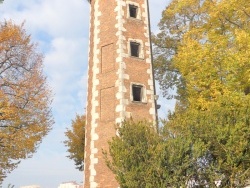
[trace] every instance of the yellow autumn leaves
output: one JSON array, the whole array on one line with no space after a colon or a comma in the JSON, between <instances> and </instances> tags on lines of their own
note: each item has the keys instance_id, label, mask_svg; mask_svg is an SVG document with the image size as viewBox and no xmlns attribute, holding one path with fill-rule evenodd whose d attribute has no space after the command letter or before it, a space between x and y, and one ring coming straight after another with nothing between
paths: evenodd
<instances>
[{"instance_id":1,"label":"yellow autumn leaves","mask_svg":"<svg viewBox=\"0 0 250 188\"><path fill-rule=\"evenodd\" d=\"M43 74L43 58L42 54L38 53L36 48L36 44L32 43L29 35L27 35L23 25L17 25L10 21L0 22L0 154L0 183L7 174L15 168L21 159L24 159L32 155L36 150L42 139L49 131L53 123L53 120L50 107L51 101L51 91L48 86L46 78Z\"/></svg>"},{"instance_id":2,"label":"yellow autumn leaves","mask_svg":"<svg viewBox=\"0 0 250 188\"><path fill-rule=\"evenodd\" d=\"M217 98L223 95L230 95L235 92L248 94L250 91L250 34L250 26L249 22L250 16L250 2L245 0L236 1L232 0L212 1L195 1L178 1L178 8L179 10L181 5L185 6L189 3L194 4L196 3L196 9L192 9L192 11L198 11L193 13L193 25L188 25L189 29L183 36L183 39L178 48L177 53L173 60L175 65L180 72L185 82L189 104L202 109L207 109L211 102L215 102Z\"/></svg>"}]
</instances>

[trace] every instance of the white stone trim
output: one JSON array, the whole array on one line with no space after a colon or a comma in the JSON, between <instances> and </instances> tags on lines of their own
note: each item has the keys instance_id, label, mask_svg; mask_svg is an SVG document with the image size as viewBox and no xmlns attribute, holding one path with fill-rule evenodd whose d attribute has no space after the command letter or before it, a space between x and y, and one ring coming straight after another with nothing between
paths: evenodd
<instances>
[{"instance_id":1,"label":"white stone trim","mask_svg":"<svg viewBox=\"0 0 250 188\"><path fill-rule=\"evenodd\" d=\"M89 37L88 48L89 46L88 51L88 64L87 71L88 69L87 74L88 74L87 77L88 82L89 80L89 74L90 68L89 64L90 60L90 52L91 36L91 17L90 15L89 24ZM88 113L89 99L88 101L89 96L88 89L89 89L89 85L87 81L87 93L86 110L86 125L88 125L88 116L87 118ZM89 9L89 13L91 16L92 12L92 8L90 3ZM85 130L85 138L87 138L88 132L86 127ZM84 172L83 174L83 181L85 182L86 177ZM87 154L85 149L84 154L84 159L86 159ZM88 146L87 145L87 139L85 139L85 148ZM84 167L86 167L87 166L85 160L84 161Z\"/></svg>"},{"instance_id":2,"label":"white stone trim","mask_svg":"<svg viewBox=\"0 0 250 188\"><path fill-rule=\"evenodd\" d=\"M90 123L91 127L91 131L90 135L91 139L90 144L90 165L88 170L90 170L90 175L89 180L90 184L90 188L97 188L98 184L95 180L96 173L95 166L98 162L98 158L94 156L97 154L98 150L95 146L95 141L99 139L99 137L97 133L96 134L96 129L98 126L97 121L99 118L99 113L97 113L97 108L99 104L98 100L99 92L97 88L100 82L97 78L97 76L100 72L99 68L100 60L98 57L100 53L100 49L98 47L99 41L100 43L99 35L100 31L99 27L100 25L99 16L101 16L101 12L99 10L99 0L96 0L94 6L94 26L93 47L93 53L92 82L92 93L91 106L92 104L91 113L91 121Z\"/></svg>"},{"instance_id":3,"label":"white stone trim","mask_svg":"<svg viewBox=\"0 0 250 188\"><path fill-rule=\"evenodd\" d=\"M126 48L126 44L125 40L126 40L123 34L126 30L124 27L125 20L124 17L125 15L123 7L127 5L126 4L124 0L116 0L117 4L117 8L116 6L115 11L117 13L116 20L117 20L117 24L115 26L117 29L116 35L118 39L116 44L118 47L116 53L117 51L117 57L115 62L119 64L119 68L116 73L118 77L118 79L116 82L115 87L119 90L116 94L116 98L119 102L119 103L116 107L116 112L120 114L116 119L115 122L117 123L121 123L125 118L126 105L126 101L124 98L124 93L127 92L125 87L124 84L124 79L129 79L129 75L125 75L124 71L126 68L125 62L123 60L126 54L125 55L124 51Z\"/></svg>"}]
</instances>

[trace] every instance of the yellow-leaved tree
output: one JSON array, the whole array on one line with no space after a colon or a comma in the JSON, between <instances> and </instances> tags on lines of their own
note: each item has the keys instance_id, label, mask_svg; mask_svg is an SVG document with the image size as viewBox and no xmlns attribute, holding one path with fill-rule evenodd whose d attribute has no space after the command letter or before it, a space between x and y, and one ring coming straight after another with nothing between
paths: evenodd
<instances>
[{"instance_id":1,"label":"yellow-leaved tree","mask_svg":"<svg viewBox=\"0 0 250 188\"><path fill-rule=\"evenodd\" d=\"M68 139L64 141L65 146L69 149L66 150L70 153L69 154L67 157L75 162L76 169L83 171L84 167L84 161L85 141L85 134L86 116L84 115L76 115L75 119L73 120L72 121L72 129L67 129L66 133L65 131L65 135L67 138Z\"/></svg>"},{"instance_id":2,"label":"yellow-leaved tree","mask_svg":"<svg viewBox=\"0 0 250 188\"><path fill-rule=\"evenodd\" d=\"M165 129L176 137L180 137L185 136L185 140L190 143L190 155L186 155L189 159L187 164L192 164L191 168L185 171L185 182L190 183L191 187L200 186L219 187L243 187L248 185L248 179L250 175L250 141L249 137L250 125L249 119L250 101L250 1L244 0L173 0L167 9L163 12L163 19L162 23L170 23L165 20L178 20L180 24L175 25L168 37L172 38L178 36L177 44L174 52L171 57L171 68L177 72L181 83L178 92L182 101L180 101L182 108L177 109L166 124ZM163 35L161 32L158 37ZM184 170L185 166L180 169Z\"/></svg>"},{"instance_id":3,"label":"yellow-leaved tree","mask_svg":"<svg viewBox=\"0 0 250 188\"><path fill-rule=\"evenodd\" d=\"M185 83L185 89L187 96L189 106L192 106L196 108L206 109L214 102L222 96L231 96L235 93L243 93L247 96L250 92L250 25L249 21L250 17L250 2L246 0L200 1L188 0L190 1L179 1L179 7L175 7L177 12L183 4L192 3L199 7L198 12L204 13L200 15L195 15L193 19L202 20L202 24L191 27L183 36L183 38L178 47L177 52L173 59L174 65L179 71Z\"/></svg>"},{"instance_id":4,"label":"yellow-leaved tree","mask_svg":"<svg viewBox=\"0 0 250 188\"><path fill-rule=\"evenodd\" d=\"M0 184L9 172L16 168L21 159L31 157L38 147L41 142L43 137L50 131L53 121L50 105L51 103L51 91L48 86L46 78L43 74L43 56L36 50L36 44L32 43L29 35L27 35L23 25L17 25L10 21L0 22L0 154Z\"/></svg>"}]
</instances>

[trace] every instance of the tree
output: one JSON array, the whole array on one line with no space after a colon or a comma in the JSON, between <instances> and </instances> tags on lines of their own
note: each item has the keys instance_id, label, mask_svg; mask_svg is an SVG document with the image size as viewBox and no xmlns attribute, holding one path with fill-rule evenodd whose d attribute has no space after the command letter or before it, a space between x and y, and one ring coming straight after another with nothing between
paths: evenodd
<instances>
[{"instance_id":1,"label":"tree","mask_svg":"<svg viewBox=\"0 0 250 188\"><path fill-rule=\"evenodd\" d=\"M250 119L249 115L250 109L250 96L238 96L240 100L235 100L236 96L232 96L221 98L219 102L212 105L206 111L202 111L195 109L189 109L181 113L176 113L169 117L170 121L166 121L163 128L158 135L149 122L142 122L126 121L118 129L119 136L115 137L109 143L109 152L104 152L108 167L113 171L121 188L140 187L187 187L191 188L196 187L243 187L247 185L247 181L250 175L250 139L249 135L250 129Z\"/></svg>"},{"instance_id":2,"label":"tree","mask_svg":"<svg viewBox=\"0 0 250 188\"><path fill-rule=\"evenodd\" d=\"M119 136L113 138L109 143L109 152L106 151L104 152L108 167L113 171L121 188L156 187L164 187L164 172L165 168L162 168L160 159L159 158L160 154L157 152L161 152L164 150L161 146L161 140L154 129L153 130L152 124L142 121L138 122L132 121L125 121L118 129Z\"/></svg>"},{"instance_id":3,"label":"tree","mask_svg":"<svg viewBox=\"0 0 250 188\"><path fill-rule=\"evenodd\" d=\"M178 80L181 84L182 92L178 91L181 99L185 99L185 106L184 110L175 112L167 126L174 128L176 135L187 135L186 141L192 138L191 146L204 153L200 153L192 150L192 157L199 161L202 159L208 163L205 168L198 165L195 169L199 172L203 172L197 177L193 177L199 186L203 183L213 184L218 176L223 187L242 187L246 182L246 173L249 178L249 166L242 161L249 161L249 139L247 135L249 131L249 123L248 119L249 107L249 93L250 83L249 74L250 70L249 53L250 27L249 22L250 14L250 2L246 0L225 0L219 1L182 0L178 1L173 1L165 11L161 23L165 27L162 27L162 31L158 36L157 40L164 39L161 35L165 34L172 39L175 35L179 37L174 53L171 57L171 65L178 73ZM173 20L181 20L181 24L170 28L170 34L166 26ZM170 45L166 39L160 43L166 43ZM157 51L161 48L158 44Z\"/></svg>"},{"instance_id":4,"label":"tree","mask_svg":"<svg viewBox=\"0 0 250 188\"><path fill-rule=\"evenodd\" d=\"M197 0L191 0L183 1L173 0L166 8L162 13L162 18L159 24L159 28L160 32L156 35L152 34L152 39L154 46L154 66L155 78L159 83L164 96L168 98L172 98L174 97L185 101L185 83L178 69L175 65L173 61L173 57L178 53L178 47L181 43L183 39L183 35L190 29L202 25L203 21L202 19L205 15L205 13L201 11L199 1ZM174 91L178 92L173 95Z\"/></svg>"},{"instance_id":5,"label":"tree","mask_svg":"<svg viewBox=\"0 0 250 188\"><path fill-rule=\"evenodd\" d=\"M0 154L0 182L2 182L3 178L17 166L21 160L32 156L41 142L43 137L47 135L53 123L53 120L50 107L51 101L51 91L47 84L46 78L43 74L43 59L42 55L36 51L36 44L32 43L29 35L27 35L23 25L17 25L10 21L0 23Z\"/></svg>"},{"instance_id":6,"label":"tree","mask_svg":"<svg viewBox=\"0 0 250 188\"><path fill-rule=\"evenodd\" d=\"M144 121L134 122L136 121L125 121L118 129L119 135L109 142L109 152L104 152L108 167L113 171L121 188L156 187L162 188L169 187L186 187L188 181L192 180L193 174L197 174L197 165L195 165L196 161L192 156L192 149L191 145L192 141L187 135L185 129L178 130L178 135L175 134L174 130L166 127L162 130L160 135L156 133L155 129L152 128L152 124Z\"/></svg>"},{"instance_id":7,"label":"tree","mask_svg":"<svg viewBox=\"0 0 250 188\"><path fill-rule=\"evenodd\" d=\"M212 102L216 102L219 97L225 95L230 95L234 93L244 93L246 96L250 91L250 62L249 64L250 55L248 52L250 48L249 42L250 38L249 24L248 21L250 17L248 13L250 2L245 0L238 1L231 0L227 1L222 1L218 2L214 1L204 1L200 9L206 10L206 17L202 19L204 23L198 27L194 27L185 33L182 41L178 48L178 52L173 59L175 66L179 71L185 83L185 89L187 98L189 105L202 109L206 109Z\"/></svg>"},{"instance_id":8,"label":"tree","mask_svg":"<svg viewBox=\"0 0 250 188\"><path fill-rule=\"evenodd\" d=\"M226 97L224 96L219 99L220 102L211 104L206 111L199 110L190 108L183 113L175 113L166 124L164 128L164 136L168 141L168 137L175 135L175 139L183 139L189 147L188 151L185 155L186 163L179 164L174 168L179 169L185 172L185 177L182 181L179 177L184 177L179 174L176 174L172 177L178 177L177 182L173 182L175 186L178 181L183 183L188 182L194 185L203 187L207 186L212 187L216 187L220 184L220 187L246 187L250 174L250 141L249 137L250 127L250 118L249 114L250 108L250 96L246 95L238 94L238 96L230 96ZM238 101L234 99L237 97ZM182 153L180 150L178 153Z\"/></svg>"},{"instance_id":9,"label":"tree","mask_svg":"<svg viewBox=\"0 0 250 188\"><path fill-rule=\"evenodd\" d=\"M248 53L244 53L248 47L247 43L249 32L249 1L245 0L236 1L232 0L228 1L190 0L183 1L173 0L163 12L163 16L159 25L160 29L160 33L153 37L153 41L155 46L154 55L154 63L156 78L159 82L163 91L166 96L170 96L169 89L177 88L177 92L178 98L185 102L186 94L187 96L187 79L184 77L187 72L192 73L195 68L191 67L197 64L191 63L194 61L199 62L207 61L206 54L211 56L210 62L212 58L217 58L215 62L220 62L221 58L228 58L232 62L240 61L246 65ZM233 55L239 56L244 55L244 60L234 59ZM191 65L186 68L186 72L180 69L186 65ZM242 76L246 76L244 81L245 83L247 79L246 72ZM248 86L242 81L242 84L246 85L245 89L248 90ZM203 51L204 47L209 47L209 49ZM191 49L200 50L196 52ZM176 56L180 59L174 60ZM215 53L210 54L211 50ZM231 52L230 56L226 56ZM201 67L198 63L197 66ZM222 66L223 69L227 68Z\"/></svg>"},{"instance_id":10,"label":"tree","mask_svg":"<svg viewBox=\"0 0 250 188\"><path fill-rule=\"evenodd\" d=\"M85 131L86 119L85 115L76 115L75 120L72 120L72 130L68 129L67 130L65 133L65 134L68 139L64 141L65 146L69 148L68 149L67 151L71 154L68 156L66 156L70 159L74 160L76 167L76 169L80 170L81 172L84 168L84 158L85 138Z\"/></svg>"}]
</instances>

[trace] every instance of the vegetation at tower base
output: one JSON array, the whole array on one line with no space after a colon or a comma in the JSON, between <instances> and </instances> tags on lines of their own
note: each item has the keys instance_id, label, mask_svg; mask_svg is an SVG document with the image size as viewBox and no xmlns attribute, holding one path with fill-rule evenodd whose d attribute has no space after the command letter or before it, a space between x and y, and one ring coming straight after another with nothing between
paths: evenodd
<instances>
[{"instance_id":1,"label":"vegetation at tower base","mask_svg":"<svg viewBox=\"0 0 250 188\"><path fill-rule=\"evenodd\" d=\"M121 188L150 187L164 187L165 181L165 172L168 169L162 168L161 153L163 151L161 139L152 127L152 124L142 121L138 122L132 121L125 121L122 125L118 130L119 137L114 137L110 143L109 141L109 152L104 152L108 167L113 171L119 184Z\"/></svg>"},{"instance_id":2,"label":"vegetation at tower base","mask_svg":"<svg viewBox=\"0 0 250 188\"><path fill-rule=\"evenodd\" d=\"M0 154L0 184L9 172L16 168L21 159L31 157L38 147L41 142L43 137L49 132L53 123L53 120L50 107L51 101L51 91L47 85L46 78L43 74L43 56L36 51L36 44L32 43L29 35L27 35L23 25L17 25L10 21L0 22Z\"/></svg>"},{"instance_id":3,"label":"vegetation at tower base","mask_svg":"<svg viewBox=\"0 0 250 188\"><path fill-rule=\"evenodd\" d=\"M222 98L220 103L211 105L209 109L205 111L193 110L188 110L181 114L174 114L169 116L170 120L167 121L158 135L148 122L141 122L127 121L118 129L119 135L109 142L109 152L105 152L105 156L108 166L114 173L121 188L142 187L203 187L207 186L212 187L245 187L250 174L250 124L249 126L250 118L249 114L250 110L250 100L249 96L241 96L236 102L234 97L229 96L228 98Z\"/></svg>"},{"instance_id":4,"label":"vegetation at tower base","mask_svg":"<svg viewBox=\"0 0 250 188\"><path fill-rule=\"evenodd\" d=\"M76 167L77 170L83 171L84 167L84 156L85 138L85 134L86 116L84 115L76 115L76 116L74 120L72 120L72 130L68 129L67 130L65 133L65 134L68 139L64 141L65 146L69 149L66 150L71 154L69 154L68 158L74 160Z\"/></svg>"}]
</instances>

